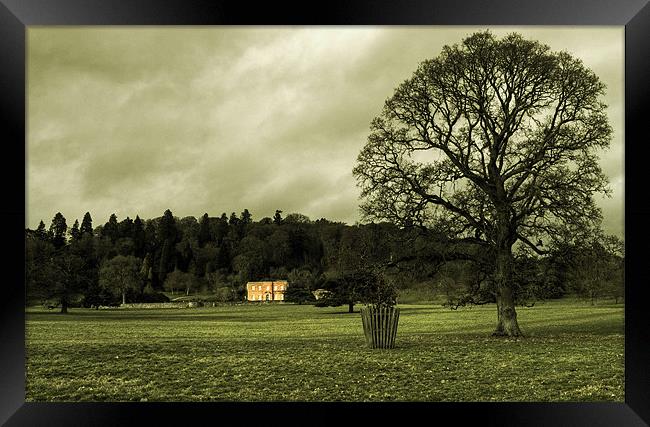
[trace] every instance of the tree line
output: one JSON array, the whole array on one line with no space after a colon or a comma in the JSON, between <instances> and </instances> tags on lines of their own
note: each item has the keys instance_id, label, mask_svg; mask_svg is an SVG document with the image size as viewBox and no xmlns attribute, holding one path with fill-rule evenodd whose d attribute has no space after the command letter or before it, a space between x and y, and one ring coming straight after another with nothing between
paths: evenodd
<instances>
[{"instance_id":1,"label":"tree line","mask_svg":"<svg viewBox=\"0 0 650 427\"><path fill-rule=\"evenodd\" d=\"M245 208L240 214L177 218L167 209L161 217L143 220L138 216L121 220L113 213L106 223L94 227L90 213L85 214L80 225L77 219L70 228L61 212L55 215L48 229L42 220L35 230L26 229L26 287L28 304L51 302L65 312L71 306L95 307L130 302L152 302L169 301L168 295L199 293L215 301L244 301L247 281L287 279L290 283L285 300L302 303L315 301L313 290L324 289L324 298L316 302L319 306L347 304L351 312L355 303L370 301L377 292L377 282L396 294L415 283L428 282L452 309L467 304L481 304L495 301L493 269L472 246L446 238L443 234L385 223L348 225L322 218L315 221L295 212L284 217L279 209L274 216L254 221L250 212ZM541 298L555 298L574 293L594 301L602 296L623 297L623 242L612 236L601 236L581 245L569 244L557 248L544 257L523 251L516 259L516 300L522 305Z\"/></svg>"}]
</instances>

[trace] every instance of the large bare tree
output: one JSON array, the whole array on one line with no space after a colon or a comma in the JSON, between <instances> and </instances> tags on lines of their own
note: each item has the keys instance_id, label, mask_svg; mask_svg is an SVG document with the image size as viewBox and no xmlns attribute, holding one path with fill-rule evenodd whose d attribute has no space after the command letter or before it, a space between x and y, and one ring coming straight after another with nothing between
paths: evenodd
<instances>
[{"instance_id":1,"label":"large bare tree","mask_svg":"<svg viewBox=\"0 0 650 427\"><path fill-rule=\"evenodd\" d=\"M362 211L366 219L388 220L405 226L415 225L442 230L456 238L474 242L492 256L494 267L493 277L498 314L495 335L520 336L521 332L517 320L513 290L513 248L523 245L542 255L554 238L582 235L600 224L601 214L593 199L594 192L608 194L607 181L598 164L598 151L609 146L611 132L602 98L605 86L594 73L567 52L554 52L547 46L514 33L499 39L487 31L468 36L461 43L445 47L437 58L422 62L412 76L397 87L393 96L386 101L381 114L372 121L370 134L353 171L362 190Z\"/></svg>"}]
</instances>

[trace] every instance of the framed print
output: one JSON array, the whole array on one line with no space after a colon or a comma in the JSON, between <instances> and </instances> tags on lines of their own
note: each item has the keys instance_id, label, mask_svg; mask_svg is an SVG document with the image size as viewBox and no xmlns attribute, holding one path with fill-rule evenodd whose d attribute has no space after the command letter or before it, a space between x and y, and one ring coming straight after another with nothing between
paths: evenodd
<instances>
[{"instance_id":1,"label":"framed print","mask_svg":"<svg viewBox=\"0 0 650 427\"><path fill-rule=\"evenodd\" d=\"M202 417L216 421L264 422L280 419L374 422L392 414L492 425L647 425L650 421L650 383L644 260L649 214L643 153L650 67L650 7L646 0L551 3L471 0L458 5L443 1L322 3L300 8L288 4L160 1L2 0L0 7L2 107L6 126L4 180L9 196L4 206L7 278L3 293L0 421L9 425L139 425L155 417L174 424Z\"/></svg>"}]
</instances>

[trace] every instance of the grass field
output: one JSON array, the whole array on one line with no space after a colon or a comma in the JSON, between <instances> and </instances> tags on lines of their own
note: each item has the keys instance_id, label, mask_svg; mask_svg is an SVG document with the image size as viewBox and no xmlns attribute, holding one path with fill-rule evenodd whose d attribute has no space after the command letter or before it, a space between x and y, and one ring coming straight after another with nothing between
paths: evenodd
<instances>
[{"instance_id":1,"label":"grass field","mask_svg":"<svg viewBox=\"0 0 650 427\"><path fill-rule=\"evenodd\" d=\"M497 311L493 305L453 310L433 305L402 305L395 350L373 350L366 348L359 313L348 314L345 307L331 308L291 305L250 305L187 309L136 310L128 309L100 310L72 309L68 316L34 308L27 311L26 338L26 401L445 401L624 401L624 310L622 304L589 306L583 303L556 301L517 310L524 338L516 340L490 337Z\"/></svg>"}]
</instances>

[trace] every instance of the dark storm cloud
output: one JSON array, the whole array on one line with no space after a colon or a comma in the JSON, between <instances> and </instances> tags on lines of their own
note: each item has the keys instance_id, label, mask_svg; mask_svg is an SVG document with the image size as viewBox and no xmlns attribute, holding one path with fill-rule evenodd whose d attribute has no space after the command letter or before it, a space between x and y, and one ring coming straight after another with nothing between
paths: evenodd
<instances>
[{"instance_id":1,"label":"dark storm cloud","mask_svg":"<svg viewBox=\"0 0 650 427\"><path fill-rule=\"evenodd\" d=\"M37 27L28 29L28 69L27 226L34 227L42 218L47 224L58 210L72 222L89 209L98 225L110 215L156 217L169 207L178 216L216 215L249 209L257 219L272 215L276 209L351 223L358 219L358 192L351 171L367 136L370 122L396 87L411 75L420 61L437 56L443 45L457 42L479 28L451 27L319 27L59 28ZM492 31L498 36L516 30L550 45L553 50L565 49L578 56L607 83L610 120L615 131L611 149L602 155L602 166L611 179L615 197L602 201L607 231L622 234L623 160L623 28L517 28L495 27Z\"/></svg>"}]
</instances>

